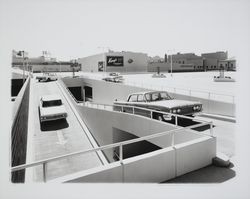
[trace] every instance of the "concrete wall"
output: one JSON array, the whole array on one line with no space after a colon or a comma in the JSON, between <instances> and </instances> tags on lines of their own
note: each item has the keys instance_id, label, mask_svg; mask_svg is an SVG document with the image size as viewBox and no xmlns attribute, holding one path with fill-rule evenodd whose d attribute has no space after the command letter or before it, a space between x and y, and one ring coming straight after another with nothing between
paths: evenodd
<instances>
[{"instance_id":1,"label":"concrete wall","mask_svg":"<svg viewBox=\"0 0 250 199\"><path fill-rule=\"evenodd\" d=\"M80 183L84 182L93 183L93 182L100 183L116 183L123 182L123 169L118 161L114 163L111 163L108 165L103 166L92 169L90 169L86 171L75 173L77 174L70 175L60 179L60 182L75 183Z\"/></svg>"},{"instance_id":2,"label":"concrete wall","mask_svg":"<svg viewBox=\"0 0 250 199\"><path fill-rule=\"evenodd\" d=\"M219 51L220 52L205 53L201 54L202 57L207 59L208 58L216 59L220 60L224 60L228 58L228 54L227 52Z\"/></svg>"},{"instance_id":3,"label":"concrete wall","mask_svg":"<svg viewBox=\"0 0 250 199\"><path fill-rule=\"evenodd\" d=\"M138 137L141 137L152 134L170 130L176 128L175 126L167 123L164 123L141 116L124 113L116 112L105 110L92 108L80 105L78 105L73 99L72 101L75 107L79 113L81 117L88 127L90 131L100 146L109 144L113 143L113 127L133 134ZM196 134L185 131L182 131L176 134L176 143L184 142L195 138L199 138L201 136ZM154 144L160 147L165 147L170 146L171 142L170 135L150 140ZM105 153L110 161L114 160L113 159L113 150L106 150ZM67 86L71 85L69 79L63 79L63 81L67 80L66 83ZM95 84L92 84L94 88L95 88Z\"/></svg>"},{"instance_id":4,"label":"concrete wall","mask_svg":"<svg viewBox=\"0 0 250 199\"><path fill-rule=\"evenodd\" d=\"M216 139L214 138L209 138L209 139L205 137L198 139L180 144L176 146L176 158L177 166L176 164L177 172L177 176L179 176L192 171L206 166L212 163L212 158L214 158L216 154Z\"/></svg>"},{"instance_id":5,"label":"concrete wall","mask_svg":"<svg viewBox=\"0 0 250 199\"><path fill-rule=\"evenodd\" d=\"M142 89L137 87L129 86L122 84L115 84L111 82L89 79L75 78L73 81L72 78L63 78L63 82L65 83L67 87L82 86L91 86L93 89L93 102L97 103L108 104L113 104L114 100L117 99L126 99L129 94L132 93L141 91L146 89ZM107 89L108 87L108 91L107 93Z\"/></svg>"},{"instance_id":6,"label":"concrete wall","mask_svg":"<svg viewBox=\"0 0 250 199\"><path fill-rule=\"evenodd\" d=\"M113 67L107 66L107 70L108 72L112 71L123 72L146 72L147 70L147 54L142 53L126 52L116 52L114 53L106 53L106 56L123 56L124 62L124 67ZM131 59L133 60L132 63L129 63L130 58Z\"/></svg>"},{"instance_id":7,"label":"concrete wall","mask_svg":"<svg viewBox=\"0 0 250 199\"><path fill-rule=\"evenodd\" d=\"M105 55L103 54L96 54L98 55L87 56L89 57L79 58L78 60L78 64L79 62L82 66L82 71L89 72L98 72L98 62L103 62L105 59Z\"/></svg>"},{"instance_id":8,"label":"concrete wall","mask_svg":"<svg viewBox=\"0 0 250 199\"><path fill-rule=\"evenodd\" d=\"M93 88L93 102L98 103L109 104L113 104L113 103L115 99L122 100L126 100L128 95L131 93L143 91L148 90L148 89L141 88L122 84L116 84L108 82L96 80L75 78L73 81L72 78L64 78L63 80L68 87L73 86L85 86L85 85L94 87ZM204 112L213 114L217 114L222 115L234 117L235 115L235 104L232 103L205 99L201 97L196 97L182 94L178 94L169 92L170 94L171 95L178 99L188 100L195 101L199 101L203 104L203 108ZM107 91L107 87L108 89L108 94Z\"/></svg>"},{"instance_id":9,"label":"concrete wall","mask_svg":"<svg viewBox=\"0 0 250 199\"><path fill-rule=\"evenodd\" d=\"M160 150L139 156L138 156L124 160L124 182L135 183L141 182L146 183L155 183L162 182L168 179L174 178L175 176L175 151L171 148L167 148Z\"/></svg>"},{"instance_id":10,"label":"concrete wall","mask_svg":"<svg viewBox=\"0 0 250 199\"><path fill-rule=\"evenodd\" d=\"M89 72L98 72L98 62L102 62L105 61L105 66L107 72L113 72L111 71L118 72L146 72L147 70L147 54L142 53L128 52L107 52L109 53L104 53L91 56L83 58L78 59L78 64L79 62L82 66L82 71ZM106 66L107 64L106 56L123 56L124 65L125 66L117 67ZM129 60L133 60L130 64Z\"/></svg>"},{"instance_id":11,"label":"concrete wall","mask_svg":"<svg viewBox=\"0 0 250 199\"><path fill-rule=\"evenodd\" d=\"M184 174L201 168L211 164L212 163L212 159L216 154L216 138L211 138L206 137L190 141L183 144L176 145L175 149L171 147L166 148L152 152L124 160L122 165L118 162L112 163L106 166L97 168L67 176L61 179L61 182L71 182L75 183L88 182L114 182L137 183L149 183L162 182L176 177Z\"/></svg>"},{"instance_id":12,"label":"concrete wall","mask_svg":"<svg viewBox=\"0 0 250 199\"><path fill-rule=\"evenodd\" d=\"M213 70L218 69L218 59L210 58L206 58L204 61L204 69L207 70Z\"/></svg>"},{"instance_id":13,"label":"concrete wall","mask_svg":"<svg viewBox=\"0 0 250 199\"><path fill-rule=\"evenodd\" d=\"M177 175L183 174L187 172L195 170L205 166L211 164L212 159L216 154L216 139L208 136L199 135L188 131L181 131L175 135L175 149L171 147L169 148L171 141L170 136L161 137L150 141L153 143L164 148L153 152L130 158L124 160L122 165L118 162L112 163L106 166L74 174L66 177L63 181L66 182L161 182L173 178ZM99 144L100 145L104 145L112 143L112 128L114 127L134 134L139 137L176 128L174 126L144 117L117 112L86 107L76 104L72 98L71 99L74 105L82 118ZM106 155L110 158L113 156L112 151L105 151Z\"/></svg>"}]
</instances>

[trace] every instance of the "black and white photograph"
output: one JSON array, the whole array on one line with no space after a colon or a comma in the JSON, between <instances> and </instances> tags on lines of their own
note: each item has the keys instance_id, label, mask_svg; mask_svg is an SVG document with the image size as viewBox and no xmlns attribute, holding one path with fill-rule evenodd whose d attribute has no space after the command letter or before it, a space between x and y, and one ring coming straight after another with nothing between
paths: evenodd
<instances>
[{"instance_id":1,"label":"black and white photograph","mask_svg":"<svg viewBox=\"0 0 250 199\"><path fill-rule=\"evenodd\" d=\"M9 0L0 0L0 47L2 71L1 86L3 92L1 102L1 165L0 169L2 173L0 198L83 198L107 198L250 198L249 183L249 108L250 62L249 58L250 46L250 2L246 0L200 0L143 0L71 0Z\"/></svg>"}]
</instances>

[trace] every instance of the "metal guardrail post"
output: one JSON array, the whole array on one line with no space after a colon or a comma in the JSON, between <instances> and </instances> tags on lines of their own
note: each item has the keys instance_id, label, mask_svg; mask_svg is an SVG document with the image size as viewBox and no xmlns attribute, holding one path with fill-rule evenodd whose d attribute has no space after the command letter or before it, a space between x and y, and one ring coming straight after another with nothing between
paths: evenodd
<instances>
[{"instance_id":1,"label":"metal guardrail post","mask_svg":"<svg viewBox=\"0 0 250 199\"><path fill-rule=\"evenodd\" d=\"M211 121L210 126L210 135L213 136L213 123Z\"/></svg>"},{"instance_id":2,"label":"metal guardrail post","mask_svg":"<svg viewBox=\"0 0 250 199\"><path fill-rule=\"evenodd\" d=\"M173 148L175 144L174 140L175 142L175 136L174 138L175 134L174 131L171 135L171 145Z\"/></svg>"},{"instance_id":3,"label":"metal guardrail post","mask_svg":"<svg viewBox=\"0 0 250 199\"><path fill-rule=\"evenodd\" d=\"M47 168L46 169L47 165L45 161L43 164L43 181L46 182L47 180L46 176L46 172Z\"/></svg>"},{"instance_id":4,"label":"metal guardrail post","mask_svg":"<svg viewBox=\"0 0 250 199\"><path fill-rule=\"evenodd\" d=\"M132 113L135 114L135 111L133 106L132 109Z\"/></svg>"},{"instance_id":5,"label":"metal guardrail post","mask_svg":"<svg viewBox=\"0 0 250 199\"><path fill-rule=\"evenodd\" d=\"M119 159L121 164L123 164L123 145L120 145L119 148Z\"/></svg>"},{"instance_id":6,"label":"metal guardrail post","mask_svg":"<svg viewBox=\"0 0 250 199\"><path fill-rule=\"evenodd\" d=\"M210 109L210 92L208 92L208 114L210 111L209 112Z\"/></svg>"},{"instance_id":7,"label":"metal guardrail post","mask_svg":"<svg viewBox=\"0 0 250 199\"><path fill-rule=\"evenodd\" d=\"M178 126L178 117L179 116L175 115L175 125Z\"/></svg>"},{"instance_id":8,"label":"metal guardrail post","mask_svg":"<svg viewBox=\"0 0 250 199\"><path fill-rule=\"evenodd\" d=\"M122 105L121 107L121 111L124 112L123 107Z\"/></svg>"},{"instance_id":9,"label":"metal guardrail post","mask_svg":"<svg viewBox=\"0 0 250 199\"><path fill-rule=\"evenodd\" d=\"M150 111L150 118L153 119L153 111Z\"/></svg>"}]
</instances>

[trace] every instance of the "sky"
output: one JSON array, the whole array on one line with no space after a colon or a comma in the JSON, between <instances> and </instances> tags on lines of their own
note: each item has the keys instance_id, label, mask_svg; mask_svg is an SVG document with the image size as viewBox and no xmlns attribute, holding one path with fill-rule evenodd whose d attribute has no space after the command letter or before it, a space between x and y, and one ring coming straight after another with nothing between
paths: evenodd
<instances>
[{"instance_id":1,"label":"sky","mask_svg":"<svg viewBox=\"0 0 250 199\"><path fill-rule=\"evenodd\" d=\"M6 37L1 37L1 45L17 50L25 50L29 52L30 57L40 56L43 51L48 50L52 55L60 60L66 60L79 58L109 50L143 52L151 56L159 55L163 57L165 53L170 54L180 52L187 53L191 52L199 54L207 52L224 51L228 51L230 57L236 57L240 52L240 47L239 42L249 31L249 14L246 12L249 7L249 2L241 0L219 0L215 1L195 0L184 1L162 0L122 0L45 0L41 1L37 0L18 0L2 1L0 16L1 28L0 33Z\"/></svg>"}]
</instances>

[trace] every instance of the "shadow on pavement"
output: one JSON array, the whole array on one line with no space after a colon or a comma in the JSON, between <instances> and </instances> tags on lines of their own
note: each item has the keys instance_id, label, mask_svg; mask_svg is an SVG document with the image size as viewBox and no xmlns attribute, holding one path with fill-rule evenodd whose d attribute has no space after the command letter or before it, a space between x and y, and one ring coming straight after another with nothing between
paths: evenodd
<instances>
[{"instance_id":1,"label":"shadow on pavement","mask_svg":"<svg viewBox=\"0 0 250 199\"><path fill-rule=\"evenodd\" d=\"M66 119L63 119L59 120L51 121L47 121L39 124L42 124L40 125L41 131L49 131L58 130L66 128L70 127L69 126L69 125Z\"/></svg>"},{"instance_id":2,"label":"shadow on pavement","mask_svg":"<svg viewBox=\"0 0 250 199\"><path fill-rule=\"evenodd\" d=\"M208 166L203 168L186 174L176 178L162 182L163 183L221 183L231 179L236 176L236 172L233 170L231 169L235 166L231 163L229 167L228 168L222 167L217 167L213 165Z\"/></svg>"}]
</instances>

